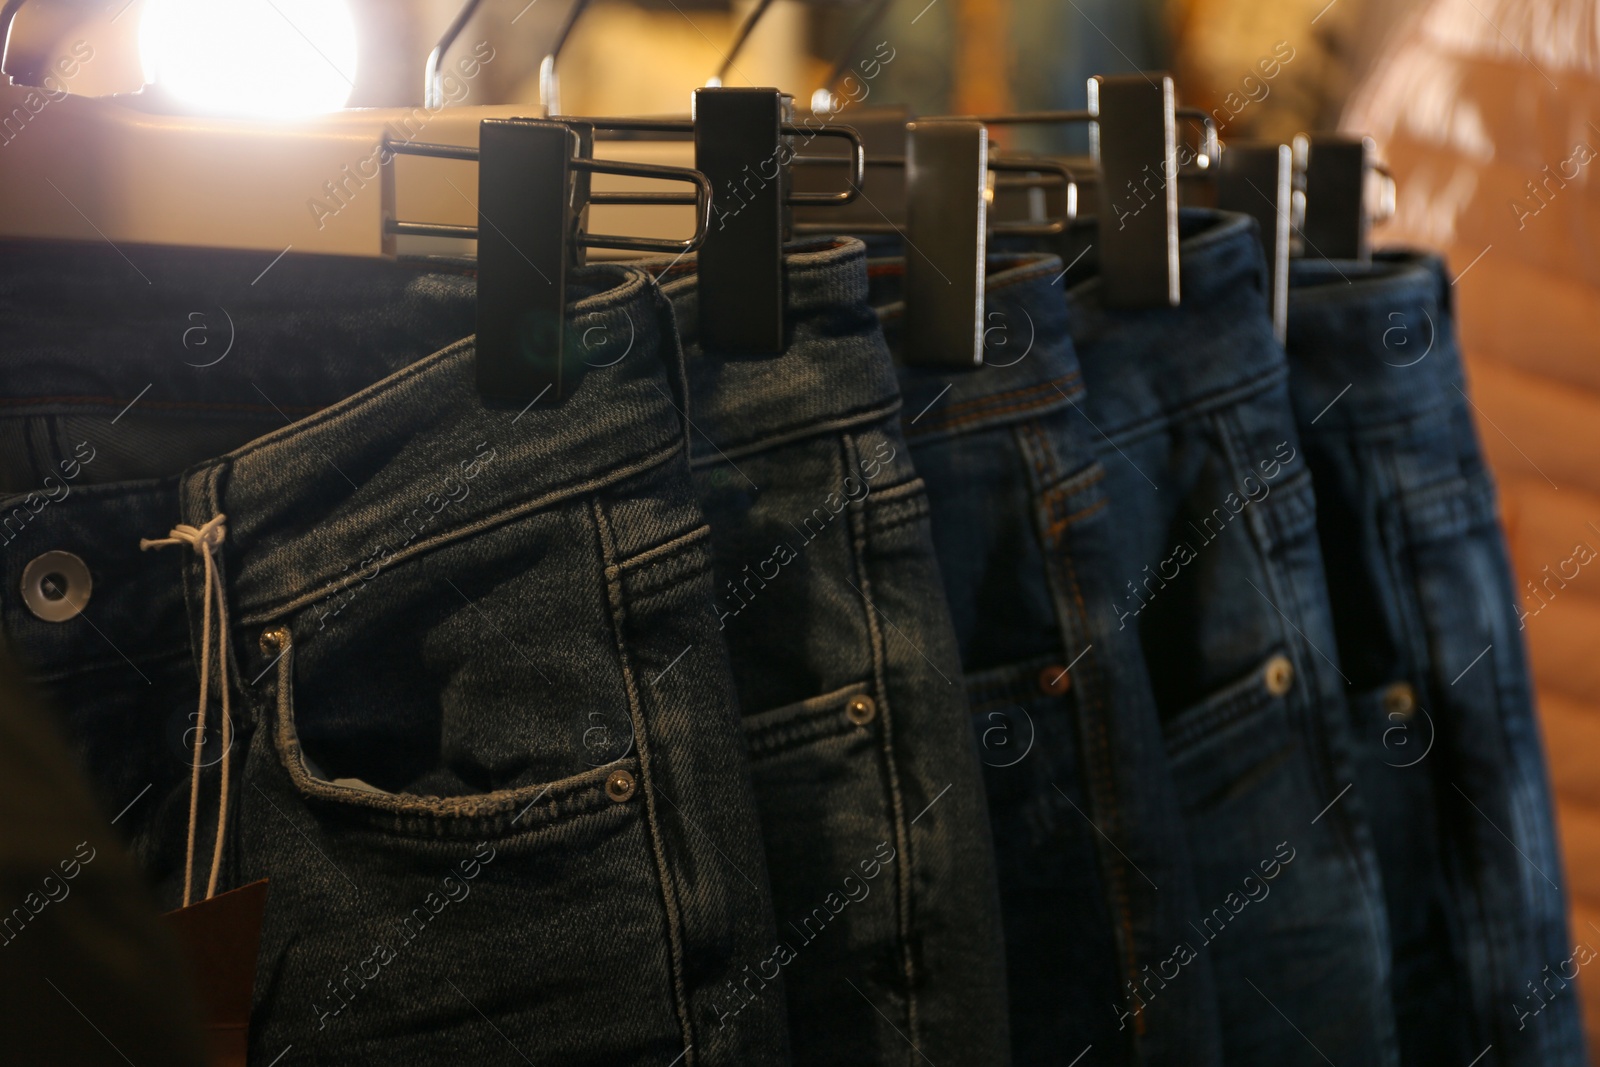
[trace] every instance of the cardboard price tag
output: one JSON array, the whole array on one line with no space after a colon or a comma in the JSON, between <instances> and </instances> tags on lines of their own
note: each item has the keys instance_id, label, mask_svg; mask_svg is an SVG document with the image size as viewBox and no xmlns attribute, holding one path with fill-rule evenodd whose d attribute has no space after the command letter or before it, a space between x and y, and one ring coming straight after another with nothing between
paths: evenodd
<instances>
[{"instance_id":1,"label":"cardboard price tag","mask_svg":"<svg viewBox=\"0 0 1600 1067\"><path fill-rule=\"evenodd\" d=\"M245 1067L248 1049L248 1029L259 944L269 881L264 879L163 915L163 921L176 937L194 979L205 1032L208 1062L213 1067Z\"/></svg>"}]
</instances>

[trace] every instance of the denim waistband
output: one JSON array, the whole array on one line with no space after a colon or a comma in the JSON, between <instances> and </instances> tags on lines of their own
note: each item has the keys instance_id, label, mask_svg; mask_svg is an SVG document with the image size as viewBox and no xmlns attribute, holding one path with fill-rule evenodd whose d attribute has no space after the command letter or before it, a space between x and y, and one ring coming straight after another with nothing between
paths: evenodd
<instances>
[{"instance_id":1,"label":"denim waistband","mask_svg":"<svg viewBox=\"0 0 1600 1067\"><path fill-rule=\"evenodd\" d=\"M1093 248L1080 257L1067 276L1073 341L1084 364L1100 430L1108 436L1132 436L1176 418L1231 403L1287 373L1283 351L1274 339L1265 293L1265 264L1254 221L1245 216L1204 209L1183 209L1180 219L1181 305L1125 311L1106 307Z\"/></svg>"},{"instance_id":2,"label":"denim waistband","mask_svg":"<svg viewBox=\"0 0 1600 1067\"><path fill-rule=\"evenodd\" d=\"M644 273L614 264L580 269L569 280L568 332L584 339L590 371L559 407L521 409L488 406L476 392L473 360L474 276L463 264L286 257L281 262L230 252L16 243L0 261L0 320L10 351L0 371L0 426L6 440L24 440L34 473L46 490L0 498L0 518L12 520L0 542L5 589L19 589L23 567L39 553L66 546L94 561L95 595L149 598L139 611L152 625L130 628L114 650L77 648L10 596L3 600L5 628L41 673L91 660L173 652L187 645L182 581L172 553L141 552L137 540L227 514L224 554L231 613L237 624L260 622L326 596L362 568L384 567L663 463L682 446L683 382L669 307ZM140 448L154 417L183 419L168 436L192 438L208 422L231 426L233 448L188 458L187 467L101 481L91 459L78 481L50 494L57 463L99 454L102 470ZM184 345L196 310L207 319L210 347ZM618 543L621 556L640 547Z\"/></svg>"},{"instance_id":3,"label":"denim waistband","mask_svg":"<svg viewBox=\"0 0 1600 1067\"><path fill-rule=\"evenodd\" d=\"M1062 261L1055 255L1038 253L989 256L986 275L983 365L969 371L907 366L900 352L906 309L902 293L905 264L903 259L872 260L869 265L874 301L890 344L901 363L899 375L904 398L903 423L906 436L917 443L1019 421L1079 400L1085 389L1072 344L1068 308L1061 295Z\"/></svg>"},{"instance_id":4,"label":"denim waistband","mask_svg":"<svg viewBox=\"0 0 1600 1067\"><path fill-rule=\"evenodd\" d=\"M642 270L658 275L664 293L673 303L680 337L685 350L693 406L688 414L699 433L691 435L691 455L696 463L714 461L879 419L897 408L900 393L888 360L869 358L870 347L882 344L868 297L865 246L854 238L820 238L790 242L785 249L785 347L782 353L769 355L734 352L703 352L699 343L699 300L696 256L685 257L663 268L655 260L641 263Z\"/></svg>"},{"instance_id":5,"label":"denim waistband","mask_svg":"<svg viewBox=\"0 0 1600 1067\"><path fill-rule=\"evenodd\" d=\"M1378 428L1459 404L1463 382L1459 361L1455 358L1449 277L1438 256L1409 250L1376 253L1369 265L1347 261L1297 260L1291 264L1288 342L1294 380L1293 397L1302 426L1328 430Z\"/></svg>"}]
</instances>

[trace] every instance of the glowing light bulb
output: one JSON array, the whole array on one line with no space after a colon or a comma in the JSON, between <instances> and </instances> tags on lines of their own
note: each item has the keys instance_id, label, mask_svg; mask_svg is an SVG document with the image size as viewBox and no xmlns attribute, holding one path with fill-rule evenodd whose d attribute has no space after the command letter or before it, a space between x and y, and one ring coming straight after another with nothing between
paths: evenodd
<instances>
[{"instance_id":1,"label":"glowing light bulb","mask_svg":"<svg viewBox=\"0 0 1600 1067\"><path fill-rule=\"evenodd\" d=\"M140 28L140 49L146 80L198 112L258 117L296 117L337 110L344 106L353 90L357 63L355 23L345 0L147 0Z\"/></svg>"}]
</instances>

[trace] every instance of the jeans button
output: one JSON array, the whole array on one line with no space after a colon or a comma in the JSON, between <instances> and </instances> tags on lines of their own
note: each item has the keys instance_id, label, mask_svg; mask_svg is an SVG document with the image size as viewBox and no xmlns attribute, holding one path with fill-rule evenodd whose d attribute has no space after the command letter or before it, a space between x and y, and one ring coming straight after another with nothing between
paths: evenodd
<instances>
[{"instance_id":1,"label":"jeans button","mask_svg":"<svg viewBox=\"0 0 1600 1067\"><path fill-rule=\"evenodd\" d=\"M70 552L55 550L38 556L24 567L21 584L24 603L37 618L49 622L65 622L80 614L89 600L92 589L92 579L88 568L82 559Z\"/></svg>"},{"instance_id":2,"label":"jeans button","mask_svg":"<svg viewBox=\"0 0 1600 1067\"><path fill-rule=\"evenodd\" d=\"M1393 683L1385 689L1382 695L1382 705L1387 717L1405 720L1411 718L1416 708L1416 696L1413 688L1409 683L1402 681Z\"/></svg>"},{"instance_id":3,"label":"jeans button","mask_svg":"<svg viewBox=\"0 0 1600 1067\"><path fill-rule=\"evenodd\" d=\"M605 783L605 791L608 797L615 802L621 803L630 799L635 792L636 784L634 776L626 770L619 769L611 772L608 776Z\"/></svg>"},{"instance_id":4,"label":"jeans button","mask_svg":"<svg viewBox=\"0 0 1600 1067\"><path fill-rule=\"evenodd\" d=\"M285 626L272 626L262 632L259 639L259 645L263 654L274 656L284 651L291 644L291 633Z\"/></svg>"},{"instance_id":5,"label":"jeans button","mask_svg":"<svg viewBox=\"0 0 1600 1067\"><path fill-rule=\"evenodd\" d=\"M1284 696L1292 686L1294 678L1294 669L1288 657L1280 654L1272 658L1266 665L1263 672L1263 678L1266 689L1274 697Z\"/></svg>"},{"instance_id":6,"label":"jeans button","mask_svg":"<svg viewBox=\"0 0 1600 1067\"><path fill-rule=\"evenodd\" d=\"M863 726L869 723L875 718L876 712L875 702L870 696L860 695L850 700L846 706L846 714L850 721L857 726Z\"/></svg>"},{"instance_id":7,"label":"jeans button","mask_svg":"<svg viewBox=\"0 0 1600 1067\"><path fill-rule=\"evenodd\" d=\"M1058 664L1053 664L1040 671L1037 680L1038 688L1043 694L1053 696L1064 694L1071 688L1071 678L1067 668Z\"/></svg>"}]
</instances>

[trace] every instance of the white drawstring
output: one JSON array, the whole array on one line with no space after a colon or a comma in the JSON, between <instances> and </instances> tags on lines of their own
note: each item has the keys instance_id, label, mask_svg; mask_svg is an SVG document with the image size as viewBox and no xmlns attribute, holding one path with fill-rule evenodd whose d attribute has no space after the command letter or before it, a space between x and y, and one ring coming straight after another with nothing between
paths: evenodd
<instances>
[{"instance_id":1,"label":"white drawstring","mask_svg":"<svg viewBox=\"0 0 1600 1067\"><path fill-rule=\"evenodd\" d=\"M191 789L185 865L183 905L191 904L203 747L208 708L212 605L215 598L218 635L218 672L222 709L222 743L223 747L219 815L212 860L205 898L215 895L223 849L229 797L231 730L227 660L228 640L226 600L215 558L226 536L225 515L219 513L199 528L182 523L173 528L167 538L140 540L141 550L187 544L203 559L205 572L198 718L191 770Z\"/></svg>"}]
</instances>

